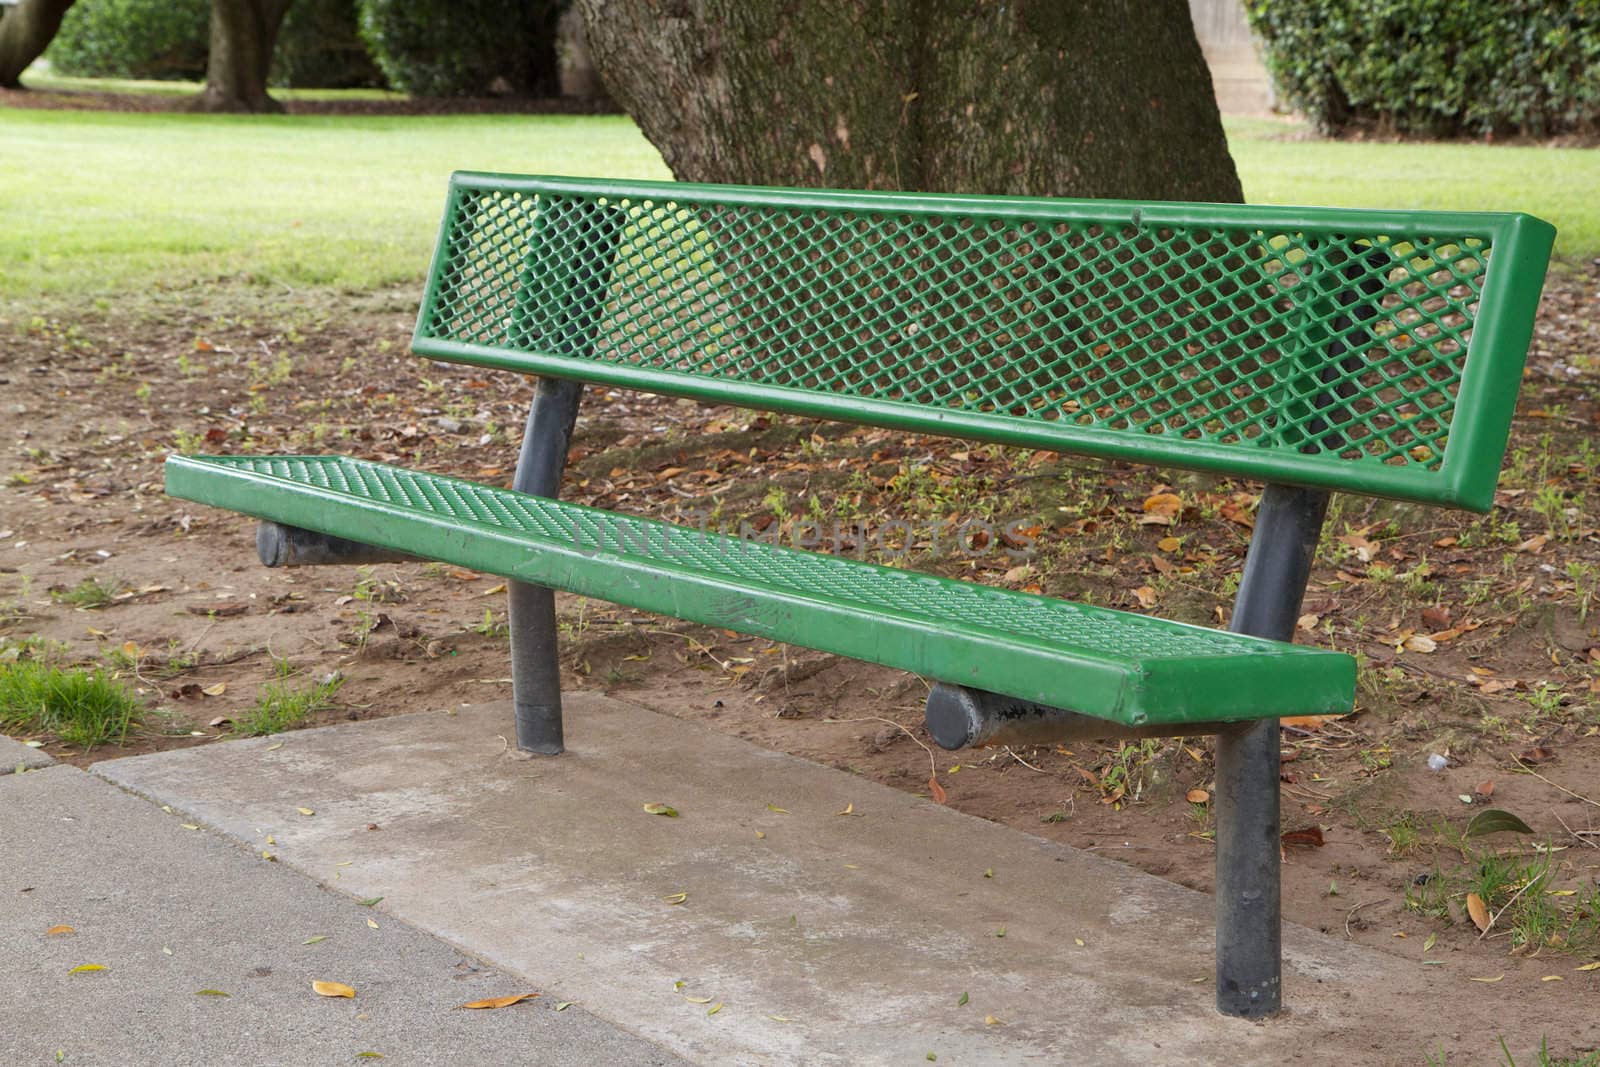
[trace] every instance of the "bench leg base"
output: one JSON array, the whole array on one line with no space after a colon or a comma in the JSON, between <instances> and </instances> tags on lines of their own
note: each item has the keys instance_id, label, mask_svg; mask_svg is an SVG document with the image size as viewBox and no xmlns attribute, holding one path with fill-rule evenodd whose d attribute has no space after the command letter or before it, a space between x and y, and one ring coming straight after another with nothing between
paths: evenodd
<instances>
[{"instance_id":1,"label":"bench leg base","mask_svg":"<svg viewBox=\"0 0 1600 1067\"><path fill-rule=\"evenodd\" d=\"M1216 1002L1218 1011L1226 1015L1254 1019L1276 1014L1281 1008L1281 930L1279 800L1279 721L1267 720L1218 734L1215 783L1216 795Z\"/></svg>"}]
</instances>

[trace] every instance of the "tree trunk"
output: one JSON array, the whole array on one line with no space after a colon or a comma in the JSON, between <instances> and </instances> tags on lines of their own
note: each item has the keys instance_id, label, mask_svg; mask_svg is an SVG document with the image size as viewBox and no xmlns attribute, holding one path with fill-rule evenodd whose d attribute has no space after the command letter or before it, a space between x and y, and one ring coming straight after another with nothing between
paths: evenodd
<instances>
[{"instance_id":1,"label":"tree trunk","mask_svg":"<svg viewBox=\"0 0 1600 1067\"><path fill-rule=\"evenodd\" d=\"M577 0L599 70L608 87L682 180L1108 198L1239 202L1243 197L1185 0L1108 0L1098 3L1021 0Z\"/></svg>"},{"instance_id":2,"label":"tree trunk","mask_svg":"<svg viewBox=\"0 0 1600 1067\"><path fill-rule=\"evenodd\" d=\"M0 20L0 88L17 89L22 87L19 80L22 73L47 47L59 29L64 14L75 0L23 0L19 5L9 8Z\"/></svg>"},{"instance_id":3,"label":"tree trunk","mask_svg":"<svg viewBox=\"0 0 1600 1067\"><path fill-rule=\"evenodd\" d=\"M213 0L206 87L193 104L196 110L215 112L283 112L283 106L267 93L267 83L278 32L291 0Z\"/></svg>"}]
</instances>

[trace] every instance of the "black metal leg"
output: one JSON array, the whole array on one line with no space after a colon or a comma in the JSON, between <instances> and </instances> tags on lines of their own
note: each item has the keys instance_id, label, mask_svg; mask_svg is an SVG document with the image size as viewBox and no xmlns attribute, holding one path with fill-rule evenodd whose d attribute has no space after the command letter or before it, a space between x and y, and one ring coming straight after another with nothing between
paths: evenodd
<instances>
[{"instance_id":1,"label":"black metal leg","mask_svg":"<svg viewBox=\"0 0 1600 1067\"><path fill-rule=\"evenodd\" d=\"M1276 1013L1281 1008L1281 931L1279 793L1279 726L1277 720L1265 720L1218 735L1216 766L1216 1002L1220 1013L1256 1019ZM1230 628L1235 632L1285 641L1292 640L1328 502L1325 491L1270 485L1263 492Z\"/></svg>"},{"instance_id":2,"label":"black metal leg","mask_svg":"<svg viewBox=\"0 0 1600 1067\"><path fill-rule=\"evenodd\" d=\"M1255 1019L1276 1013L1281 1007L1281 927L1279 813L1279 725L1276 719L1259 721L1243 729L1218 734L1216 758L1216 1000L1218 1011L1228 1015Z\"/></svg>"},{"instance_id":3,"label":"black metal leg","mask_svg":"<svg viewBox=\"0 0 1600 1067\"><path fill-rule=\"evenodd\" d=\"M557 626L553 591L545 587L509 582L509 622L517 741L519 748L542 754L557 755L564 750L560 688ZM516 491L553 498L557 497L583 388L580 383L560 379L540 378L528 417L513 486Z\"/></svg>"}]
</instances>

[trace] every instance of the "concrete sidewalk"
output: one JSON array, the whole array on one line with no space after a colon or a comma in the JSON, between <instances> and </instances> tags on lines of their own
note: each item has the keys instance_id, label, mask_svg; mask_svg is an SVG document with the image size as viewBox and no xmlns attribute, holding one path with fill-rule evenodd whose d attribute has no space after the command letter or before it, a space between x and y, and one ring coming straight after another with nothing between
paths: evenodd
<instances>
[{"instance_id":1,"label":"concrete sidewalk","mask_svg":"<svg viewBox=\"0 0 1600 1067\"><path fill-rule=\"evenodd\" d=\"M465 1001L530 991L530 983L352 901L211 831L183 828L186 820L70 766L0 776L0 978L0 1062L9 1067L50 1064L178 1067L235 1065L426 1064L677 1064L678 1057L575 1006L557 1013L551 995L496 1011L454 1010ZM356 988L355 999L324 999L311 989L312 980L334 980ZM87 963L105 970L69 973ZM71 926L73 933L46 933L56 926Z\"/></svg>"},{"instance_id":2,"label":"concrete sidewalk","mask_svg":"<svg viewBox=\"0 0 1600 1067\"><path fill-rule=\"evenodd\" d=\"M1291 927L1286 932L1288 1016L1260 1026L1220 1017L1213 1012L1211 899L1116 863L953 812L899 792L615 700L575 693L568 698L569 754L556 760L515 758L508 750L512 716L506 704L419 714L101 763L94 773L180 813L150 816L169 838L183 820L205 825L246 845L227 860L256 864L274 887L294 869L355 898L384 898L353 924L358 937L369 914L390 931L402 919L694 1062L735 1063L942 1063L1248 1064L1421 1062L1437 1036L1463 1038L1483 1056L1492 1053L1494 1020L1461 1016L1462 976L1449 986L1412 962ZM349 906L314 920L242 897L225 905L201 900L236 931L292 917L279 937L296 961L304 934L333 928L350 937ZM417 1009L522 987L517 983L456 982L446 961L420 969L451 992L418 994ZM294 984L317 975L393 984L394 969L352 957L349 971L299 965ZM339 1037L350 1047L392 1048L388 1028L355 1021L356 1001ZM546 1062L560 1048L531 1029L524 1057L473 1056L478 1063ZM1592 1025L1578 1002L1547 1017L1552 1034ZM61 985L65 965L94 956L82 939L41 973ZM1418 997L1437 1005L1438 1033L1417 1032ZM458 1037L441 1031L415 1062L437 1062ZM189 984L248 983L248 969L215 978L197 970ZM639 1062L643 1045L589 1062ZM142 864L138 848L122 842L116 863ZM174 888L173 909L195 905L188 884ZM28 929L72 917L41 909ZM650 802L672 804L680 818L646 814ZM188 1012L221 1012L240 1006L197 1003ZM503 1019L471 1019L481 1037ZM253 859L265 847L277 853L277 865Z\"/></svg>"}]
</instances>

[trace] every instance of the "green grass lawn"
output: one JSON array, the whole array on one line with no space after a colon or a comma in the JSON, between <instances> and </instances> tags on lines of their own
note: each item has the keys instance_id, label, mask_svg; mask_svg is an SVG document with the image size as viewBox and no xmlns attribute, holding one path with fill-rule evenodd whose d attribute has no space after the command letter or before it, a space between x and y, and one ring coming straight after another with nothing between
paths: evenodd
<instances>
[{"instance_id":1,"label":"green grass lawn","mask_svg":"<svg viewBox=\"0 0 1600 1067\"><path fill-rule=\"evenodd\" d=\"M309 287L363 290L421 279L451 169L667 178L659 156L626 118L516 115L416 117L251 117L15 110L0 111L0 299L19 305L89 300L108 305L136 293L220 282L260 284L279 294ZM1576 149L1328 143L1285 139L1284 124L1258 121L1230 124L1231 143L1250 199L1261 202L1390 207L1521 210L1545 216L1562 228L1558 254L1572 260L1600 254L1600 154Z\"/></svg>"}]
</instances>

